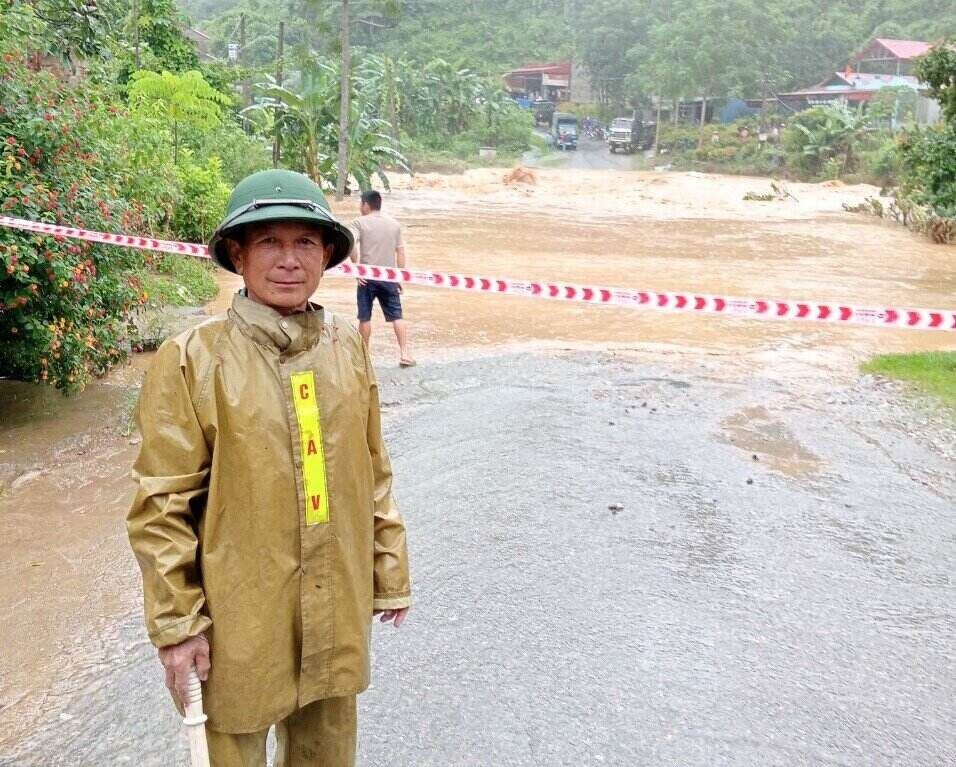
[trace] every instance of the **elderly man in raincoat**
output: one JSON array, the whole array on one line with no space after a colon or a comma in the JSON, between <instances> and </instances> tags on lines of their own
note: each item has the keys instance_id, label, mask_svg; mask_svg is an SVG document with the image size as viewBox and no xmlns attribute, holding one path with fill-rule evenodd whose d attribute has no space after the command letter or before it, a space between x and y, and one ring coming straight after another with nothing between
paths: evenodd
<instances>
[{"instance_id":1,"label":"elderly man in raincoat","mask_svg":"<svg viewBox=\"0 0 956 767\"><path fill-rule=\"evenodd\" d=\"M139 490L128 516L129 538L142 572L147 630L166 671L166 683L177 699L184 697L187 671L195 664L203 682L209 746L213 767L265 767L267 730L276 725L279 765L336 767L355 764L356 695L369 685L369 639L373 613L400 626L411 603L405 529L391 494L392 473L381 435L378 390L367 350L355 328L309 300L326 269L346 259L353 243L349 229L335 220L319 187L302 175L286 171L263 171L241 181L230 198L227 215L209 244L217 263L242 275L246 287L235 296L230 310L165 342L147 372L136 412L143 442L133 472Z\"/></svg>"}]
</instances>

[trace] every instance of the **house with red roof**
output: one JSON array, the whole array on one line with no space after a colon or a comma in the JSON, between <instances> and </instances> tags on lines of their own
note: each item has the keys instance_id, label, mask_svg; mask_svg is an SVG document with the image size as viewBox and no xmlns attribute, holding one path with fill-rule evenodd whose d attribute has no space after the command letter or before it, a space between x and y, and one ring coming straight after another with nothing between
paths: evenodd
<instances>
[{"instance_id":1,"label":"house with red roof","mask_svg":"<svg viewBox=\"0 0 956 767\"><path fill-rule=\"evenodd\" d=\"M503 74L505 87L513 96L529 99L545 99L555 102L568 100L570 95L572 65L570 61L532 63Z\"/></svg>"},{"instance_id":2,"label":"house with red roof","mask_svg":"<svg viewBox=\"0 0 956 767\"><path fill-rule=\"evenodd\" d=\"M875 38L866 44L863 49L849 58L847 64L856 71L872 74L884 74L901 76L910 74L915 60L928 52L932 48L932 44L922 41Z\"/></svg>"},{"instance_id":3,"label":"house with red roof","mask_svg":"<svg viewBox=\"0 0 956 767\"><path fill-rule=\"evenodd\" d=\"M848 59L842 72L836 72L813 86L791 92L778 94L778 100L795 112L813 106L834 103L841 103L853 107L863 104L873 99L879 91L885 88L908 88L919 94L917 109L917 121L921 124L932 124L940 119L939 103L927 97L925 85L911 74L916 60L933 48L931 43L921 41L874 38L859 51Z\"/></svg>"}]
</instances>

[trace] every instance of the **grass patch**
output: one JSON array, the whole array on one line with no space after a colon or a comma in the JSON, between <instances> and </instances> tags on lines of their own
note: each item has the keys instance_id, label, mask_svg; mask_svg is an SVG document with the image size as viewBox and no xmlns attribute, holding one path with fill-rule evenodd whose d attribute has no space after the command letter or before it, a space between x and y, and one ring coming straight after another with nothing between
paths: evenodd
<instances>
[{"instance_id":1,"label":"grass patch","mask_svg":"<svg viewBox=\"0 0 956 767\"><path fill-rule=\"evenodd\" d=\"M956 351L880 355L873 358L861 366L863 371L912 383L922 390L934 395L949 407L956 408Z\"/></svg>"},{"instance_id":2,"label":"grass patch","mask_svg":"<svg viewBox=\"0 0 956 767\"><path fill-rule=\"evenodd\" d=\"M214 298L218 292L218 286L213 276L214 266L210 264L192 257L168 255L164 255L154 261L151 268L138 275L149 298L150 304L157 306L193 306L202 304Z\"/></svg>"}]
</instances>

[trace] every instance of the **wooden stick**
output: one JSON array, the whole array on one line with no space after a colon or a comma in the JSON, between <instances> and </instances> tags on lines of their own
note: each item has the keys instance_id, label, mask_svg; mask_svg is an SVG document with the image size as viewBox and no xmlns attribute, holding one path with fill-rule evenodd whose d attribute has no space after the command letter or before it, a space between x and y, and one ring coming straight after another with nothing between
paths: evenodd
<instances>
[{"instance_id":1,"label":"wooden stick","mask_svg":"<svg viewBox=\"0 0 956 767\"><path fill-rule=\"evenodd\" d=\"M191 767L210 767L205 728L206 716L203 711L201 682L194 666L189 673L186 701L184 706L185 710L184 724L186 725L190 748Z\"/></svg>"}]
</instances>

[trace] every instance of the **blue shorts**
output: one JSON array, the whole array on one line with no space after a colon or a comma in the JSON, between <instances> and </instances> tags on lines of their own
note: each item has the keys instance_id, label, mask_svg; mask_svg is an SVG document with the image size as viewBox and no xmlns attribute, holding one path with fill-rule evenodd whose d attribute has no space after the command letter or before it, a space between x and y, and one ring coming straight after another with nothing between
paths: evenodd
<instances>
[{"instance_id":1,"label":"blue shorts","mask_svg":"<svg viewBox=\"0 0 956 767\"><path fill-rule=\"evenodd\" d=\"M402 308L400 298L399 285L395 283L367 280L365 285L358 284L357 289L358 321L367 322L371 320L373 302L377 298L387 323L402 319Z\"/></svg>"}]
</instances>

